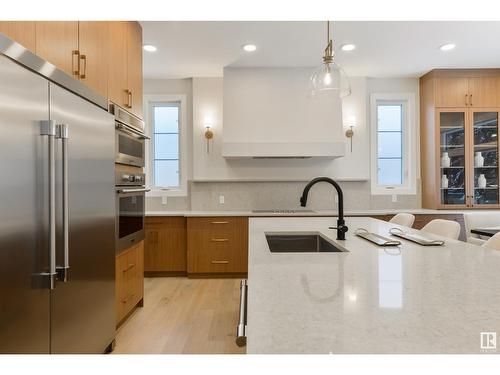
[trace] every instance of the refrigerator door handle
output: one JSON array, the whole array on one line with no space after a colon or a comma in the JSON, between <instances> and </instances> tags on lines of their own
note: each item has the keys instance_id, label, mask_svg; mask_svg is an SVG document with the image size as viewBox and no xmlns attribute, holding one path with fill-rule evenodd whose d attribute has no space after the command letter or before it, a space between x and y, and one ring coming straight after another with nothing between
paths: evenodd
<instances>
[{"instance_id":1,"label":"refrigerator door handle","mask_svg":"<svg viewBox=\"0 0 500 375\"><path fill-rule=\"evenodd\" d=\"M68 126L65 124L58 124L56 127L56 138L61 140L62 152L62 212L63 216L62 220L63 234L63 265L56 267L58 280L65 282L69 282L69 268L70 270L69 261L69 202L68 191L69 193L68 184L68 143L69 137Z\"/></svg>"},{"instance_id":2,"label":"refrigerator door handle","mask_svg":"<svg viewBox=\"0 0 500 375\"><path fill-rule=\"evenodd\" d=\"M49 265L49 271L47 275L49 278L49 289L55 289L56 269L56 222L55 217L56 213L55 198L55 164L54 141L56 134L56 128L55 121L51 120L44 120L39 123L41 124L40 135L48 137L48 188L48 229Z\"/></svg>"}]
</instances>

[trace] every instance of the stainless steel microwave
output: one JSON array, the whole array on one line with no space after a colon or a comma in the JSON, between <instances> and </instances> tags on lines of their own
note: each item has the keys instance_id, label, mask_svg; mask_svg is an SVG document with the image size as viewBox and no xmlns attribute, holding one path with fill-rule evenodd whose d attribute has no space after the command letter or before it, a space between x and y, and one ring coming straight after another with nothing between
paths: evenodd
<instances>
[{"instance_id":1,"label":"stainless steel microwave","mask_svg":"<svg viewBox=\"0 0 500 375\"><path fill-rule=\"evenodd\" d=\"M115 115L115 126L116 130L115 135L115 162L122 164L140 167L144 167L145 163L145 140L150 138L144 134L144 122L120 107L112 103L110 106L110 112Z\"/></svg>"}]
</instances>

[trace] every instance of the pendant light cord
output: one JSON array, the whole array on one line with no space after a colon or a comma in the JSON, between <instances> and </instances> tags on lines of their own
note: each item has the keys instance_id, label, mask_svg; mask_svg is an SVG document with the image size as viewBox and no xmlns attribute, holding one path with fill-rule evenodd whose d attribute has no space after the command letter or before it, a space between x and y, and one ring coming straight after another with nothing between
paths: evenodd
<instances>
[{"instance_id":1,"label":"pendant light cord","mask_svg":"<svg viewBox=\"0 0 500 375\"><path fill-rule=\"evenodd\" d=\"M330 22L331 21L327 20L327 46L330 40Z\"/></svg>"}]
</instances>

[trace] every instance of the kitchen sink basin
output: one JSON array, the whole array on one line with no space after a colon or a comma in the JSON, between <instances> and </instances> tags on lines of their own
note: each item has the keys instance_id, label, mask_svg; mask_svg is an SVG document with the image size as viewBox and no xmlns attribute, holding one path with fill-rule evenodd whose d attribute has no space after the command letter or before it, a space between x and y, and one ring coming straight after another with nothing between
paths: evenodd
<instances>
[{"instance_id":1,"label":"kitchen sink basin","mask_svg":"<svg viewBox=\"0 0 500 375\"><path fill-rule=\"evenodd\" d=\"M284 253L295 253L318 252L344 252L348 251L331 242L321 235L317 233L305 232L292 232L290 233L266 233L266 239L271 252Z\"/></svg>"}]
</instances>

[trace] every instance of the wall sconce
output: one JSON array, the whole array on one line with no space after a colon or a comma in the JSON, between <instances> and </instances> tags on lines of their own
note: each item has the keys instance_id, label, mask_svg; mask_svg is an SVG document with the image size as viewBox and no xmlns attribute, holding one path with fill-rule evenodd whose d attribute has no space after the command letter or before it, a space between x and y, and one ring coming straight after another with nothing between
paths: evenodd
<instances>
[{"instance_id":1,"label":"wall sconce","mask_svg":"<svg viewBox=\"0 0 500 375\"><path fill-rule=\"evenodd\" d=\"M352 144L354 132L353 129L355 126L355 120L353 117L349 119L348 123L349 129L346 130L345 135L348 138L350 138L350 148L351 154L353 149L352 148L353 142Z\"/></svg>"},{"instance_id":2,"label":"wall sconce","mask_svg":"<svg viewBox=\"0 0 500 375\"><path fill-rule=\"evenodd\" d=\"M210 152L210 143L214 136L214 134L210 126L206 126L205 129L206 129L204 135L204 136L206 140L207 154L211 153Z\"/></svg>"}]
</instances>

